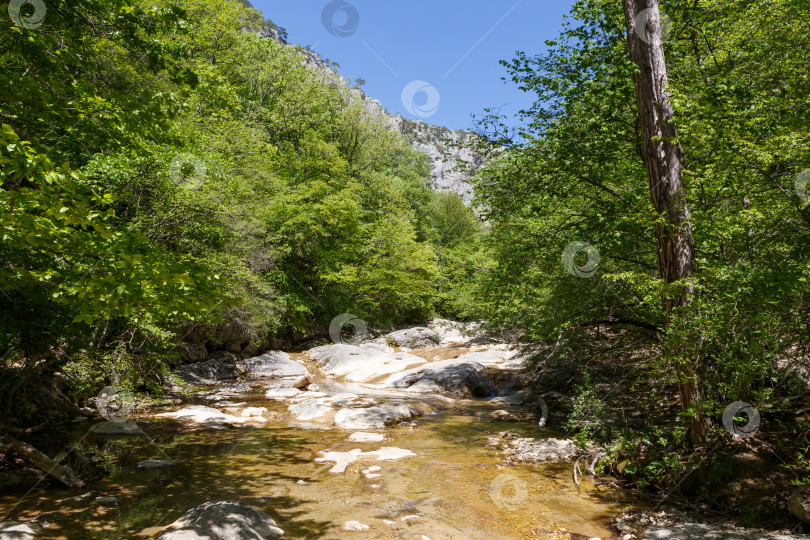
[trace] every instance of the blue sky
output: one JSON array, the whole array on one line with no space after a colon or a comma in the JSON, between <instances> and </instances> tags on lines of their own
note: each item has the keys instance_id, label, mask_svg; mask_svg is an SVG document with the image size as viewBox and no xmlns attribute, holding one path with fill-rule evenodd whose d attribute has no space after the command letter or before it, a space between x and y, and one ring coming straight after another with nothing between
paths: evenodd
<instances>
[{"instance_id":1,"label":"blue sky","mask_svg":"<svg viewBox=\"0 0 810 540\"><path fill-rule=\"evenodd\" d=\"M422 0L395 1L371 0L252 0L253 6L289 32L289 42L310 46L321 55L340 64L340 73L346 77L365 79L365 93L381 101L390 112L455 129L467 129L473 126L471 114L481 115L485 107L502 108L502 112L511 115L532 102L531 96L520 92L511 81L500 81L508 74L498 61L513 58L515 52L521 50L534 54L544 52L545 40L556 37L564 14L570 9L571 0L510 0L502 1Z\"/></svg>"}]
</instances>

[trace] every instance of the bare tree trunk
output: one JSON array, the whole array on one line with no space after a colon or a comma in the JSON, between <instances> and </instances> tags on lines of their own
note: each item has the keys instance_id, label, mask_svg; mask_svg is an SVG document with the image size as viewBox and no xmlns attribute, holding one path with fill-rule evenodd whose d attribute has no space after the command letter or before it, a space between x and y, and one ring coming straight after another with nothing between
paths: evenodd
<instances>
[{"instance_id":1,"label":"bare tree trunk","mask_svg":"<svg viewBox=\"0 0 810 540\"><path fill-rule=\"evenodd\" d=\"M694 252L689 210L686 201L682 176L681 149L678 143L673 109L668 92L668 77L663 46L661 18L657 0L622 0L631 59L640 67L634 78L639 120L643 142L643 160L647 170L652 204L661 219L656 229L659 276L668 284L690 277L693 272ZM698 368L683 360L676 360L676 369L682 406L685 410L700 401L701 393ZM690 303L693 289L685 284L680 287L680 294L664 299L664 308L667 314ZM705 441L709 426L706 416L699 415L692 419L690 427L695 441Z\"/></svg>"},{"instance_id":2,"label":"bare tree trunk","mask_svg":"<svg viewBox=\"0 0 810 540\"><path fill-rule=\"evenodd\" d=\"M85 484L83 480L77 476L69 467L58 464L30 445L22 441L20 441L8 435L3 435L0 439L0 450L10 449L20 456L46 473L57 479L67 486L72 487L83 487Z\"/></svg>"}]
</instances>

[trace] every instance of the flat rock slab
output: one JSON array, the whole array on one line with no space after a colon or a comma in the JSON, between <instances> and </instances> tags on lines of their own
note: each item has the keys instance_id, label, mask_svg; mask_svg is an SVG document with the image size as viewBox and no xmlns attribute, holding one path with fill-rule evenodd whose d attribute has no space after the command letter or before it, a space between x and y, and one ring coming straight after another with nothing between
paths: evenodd
<instances>
[{"instance_id":1,"label":"flat rock slab","mask_svg":"<svg viewBox=\"0 0 810 540\"><path fill-rule=\"evenodd\" d=\"M308 351L310 358L317 362L318 368L325 374L333 378L344 377L347 381L358 382L369 382L391 374L398 373L428 363L425 359L402 352L396 353L374 344L353 345L347 344L334 344L314 348Z\"/></svg>"},{"instance_id":2,"label":"flat rock slab","mask_svg":"<svg viewBox=\"0 0 810 540\"><path fill-rule=\"evenodd\" d=\"M509 459L513 461L530 463L550 461L567 461L575 458L579 453L576 444L573 440L549 438L544 439L524 438L510 432L499 433L499 437L489 437L487 444L494 447L500 447Z\"/></svg>"},{"instance_id":3,"label":"flat rock slab","mask_svg":"<svg viewBox=\"0 0 810 540\"><path fill-rule=\"evenodd\" d=\"M371 429L380 429L385 427L402 421L409 420L419 415L419 411L410 405L406 404L392 404L388 403L365 408L344 408L339 410L335 415L335 425L344 429L360 430Z\"/></svg>"},{"instance_id":4,"label":"flat rock slab","mask_svg":"<svg viewBox=\"0 0 810 540\"><path fill-rule=\"evenodd\" d=\"M174 463L170 461L166 460L153 460L149 459L141 461L137 464L136 468L140 470L153 470L169 468L174 467Z\"/></svg>"},{"instance_id":5,"label":"flat rock slab","mask_svg":"<svg viewBox=\"0 0 810 540\"><path fill-rule=\"evenodd\" d=\"M168 417L199 424L207 427L220 428L229 425L241 425L250 422L263 421L263 418L249 417L246 418L234 416L220 411L214 408L200 405L195 405L186 407L177 411L158 414L155 417Z\"/></svg>"},{"instance_id":6,"label":"flat rock slab","mask_svg":"<svg viewBox=\"0 0 810 540\"><path fill-rule=\"evenodd\" d=\"M33 522L26 522L8 521L10 522L0 523L0 540L33 540L38 533L42 531L42 527L39 523Z\"/></svg>"},{"instance_id":7,"label":"flat rock slab","mask_svg":"<svg viewBox=\"0 0 810 540\"><path fill-rule=\"evenodd\" d=\"M113 437L124 437L146 435L134 420L127 420L122 422L105 421L92 426L91 432L98 435Z\"/></svg>"},{"instance_id":8,"label":"flat rock slab","mask_svg":"<svg viewBox=\"0 0 810 540\"><path fill-rule=\"evenodd\" d=\"M357 461L362 452L360 449L354 449L348 452L337 452L333 451L327 452L322 452L323 457L314 459L317 462L333 462L336 464L328 471L331 473L344 473L347 467L353 462Z\"/></svg>"},{"instance_id":9,"label":"flat rock slab","mask_svg":"<svg viewBox=\"0 0 810 540\"><path fill-rule=\"evenodd\" d=\"M810 536L781 535L775 534L765 534L733 529L717 529L704 524L683 524L669 527L648 527L643 534L641 539L656 540L770 540L808 540Z\"/></svg>"},{"instance_id":10,"label":"flat rock slab","mask_svg":"<svg viewBox=\"0 0 810 540\"><path fill-rule=\"evenodd\" d=\"M155 540L261 540L283 538L285 532L278 527L275 521L262 511L248 505L233 501L218 501L205 503L190 510L169 526L169 530L158 536Z\"/></svg>"},{"instance_id":11,"label":"flat rock slab","mask_svg":"<svg viewBox=\"0 0 810 540\"><path fill-rule=\"evenodd\" d=\"M378 450L363 453L361 457L376 457L377 461L387 461L403 459L403 458L415 456L416 454L409 450L393 447L383 447Z\"/></svg>"},{"instance_id":12,"label":"flat rock slab","mask_svg":"<svg viewBox=\"0 0 810 540\"><path fill-rule=\"evenodd\" d=\"M305 366L291 358L287 353L279 351L270 351L259 356L235 362L235 367L242 373L250 379L283 379L291 381L291 387L300 387L308 385L311 381L311 375Z\"/></svg>"},{"instance_id":13,"label":"flat rock slab","mask_svg":"<svg viewBox=\"0 0 810 540\"><path fill-rule=\"evenodd\" d=\"M328 471L331 473L345 473L346 469L350 464L362 459L375 459L378 461L393 461L417 455L409 450L393 447L383 447L379 449L367 452L363 452L359 449L354 449L347 452L338 452L334 451L324 452L319 452L324 456L315 459L316 462L333 462L336 464ZM372 472L379 470L379 467L371 467L365 471Z\"/></svg>"},{"instance_id":14,"label":"flat rock slab","mask_svg":"<svg viewBox=\"0 0 810 540\"><path fill-rule=\"evenodd\" d=\"M349 436L349 440L355 442L363 442L367 443L372 442L381 442L386 438L382 433L355 432Z\"/></svg>"},{"instance_id":15,"label":"flat rock slab","mask_svg":"<svg viewBox=\"0 0 810 540\"><path fill-rule=\"evenodd\" d=\"M343 530L350 532L362 532L366 531L370 529L369 525L364 524L360 522L352 520L345 522L343 526Z\"/></svg>"}]
</instances>

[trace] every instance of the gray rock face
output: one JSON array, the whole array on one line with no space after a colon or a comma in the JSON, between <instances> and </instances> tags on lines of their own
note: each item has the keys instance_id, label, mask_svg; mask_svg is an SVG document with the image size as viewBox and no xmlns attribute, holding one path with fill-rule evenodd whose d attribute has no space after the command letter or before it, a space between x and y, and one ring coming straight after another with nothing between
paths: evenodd
<instances>
[{"instance_id":1,"label":"gray rock face","mask_svg":"<svg viewBox=\"0 0 810 540\"><path fill-rule=\"evenodd\" d=\"M437 346L440 340L439 335L434 331L424 327L413 328L396 331L385 336L385 340L390 344L400 347L406 347L412 349L417 349L433 347Z\"/></svg>"},{"instance_id":2,"label":"gray rock face","mask_svg":"<svg viewBox=\"0 0 810 540\"><path fill-rule=\"evenodd\" d=\"M155 540L263 540L284 537L284 531L277 526L276 522L265 513L245 504L233 501L217 501L205 503L190 510L169 526L170 530L158 536Z\"/></svg>"},{"instance_id":3,"label":"gray rock face","mask_svg":"<svg viewBox=\"0 0 810 540\"><path fill-rule=\"evenodd\" d=\"M335 415L335 424L339 427L345 429L359 430L370 429L379 429L405 420L409 420L419 415L419 411L410 405L404 404L383 404L365 408L344 408L339 410Z\"/></svg>"},{"instance_id":4,"label":"gray rock face","mask_svg":"<svg viewBox=\"0 0 810 540\"><path fill-rule=\"evenodd\" d=\"M292 387L303 387L311 383L311 375L303 365L294 360L286 353L279 351L271 351L256 357L239 361L235 363L237 369L251 379L266 378L292 380Z\"/></svg>"},{"instance_id":5,"label":"gray rock face","mask_svg":"<svg viewBox=\"0 0 810 540\"><path fill-rule=\"evenodd\" d=\"M804 486L799 486L792 491L788 505L788 509L792 514L805 523L810 523L810 485L802 485Z\"/></svg>"},{"instance_id":6,"label":"gray rock face","mask_svg":"<svg viewBox=\"0 0 810 540\"><path fill-rule=\"evenodd\" d=\"M239 376L239 372L232 361L224 359L212 359L203 362L199 362L186 365L180 367L175 372L184 382L192 384L212 384L218 381L229 380L234 380Z\"/></svg>"},{"instance_id":7,"label":"gray rock face","mask_svg":"<svg viewBox=\"0 0 810 540\"><path fill-rule=\"evenodd\" d=\"M432 363L394 375L385 380L384 384L391 387L408 389L408 391L426 393L444 391L454 394L464 396L484 397L495 393L495 389L489 380L480 373L486 368L481 363L452 359Z\"/></svg>"},{"instance_id":8,"label":"gray rock face","mask_svg":"<svg viewBox=\"0 0 810 540\"><path fill-rule=\"evenodd\" d=\"M650 527L642 534L642 539L653 540L663 539L670 540L786 540L806 540L810 537L804 536L765 534L732 529L717 529L704 524L681 524L667 527Z\"/></svg>"},{"instance_id":9,"label":"gray rock face","mask_svg":"<svg viewBox=\"0 0 810 540\"><path fill-rule=\"evenodd\" d=\"M343 344L336 344L313 348L309 352L310 358L316 361L320 370L331 377L344 377L351 382L369 382L384 376L404 371L417 366L423 365L428 362L422 358L402 352L398 353L387 352L385 347L372 344L355 345Z\"/></svg>"},{"instance_id":10,"label":"gray rock face","mask_svg":"<svg viewBox=\"0 0 810 540\"><path fill-rule=\"evenodd\" d=\"M0 540L33 540L35 537L42 529L41 525L35 522L23 522L9 521L11 522L0 523Z\"/></svg>"}]
</instances>

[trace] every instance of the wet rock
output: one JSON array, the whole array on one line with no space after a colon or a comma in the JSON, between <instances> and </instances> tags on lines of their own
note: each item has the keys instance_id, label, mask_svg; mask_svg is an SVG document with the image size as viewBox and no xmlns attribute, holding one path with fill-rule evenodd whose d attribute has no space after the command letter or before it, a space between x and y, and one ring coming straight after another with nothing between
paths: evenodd
<instances>
[{"instance_id":1,"label":"wet rock","mask_svg":"<svg viewBox=\"0 0 810 540\"><path fill-rule=\"evenodd\" d=\"M437 346L440 341L440 337L435 331L425 327L415 327L413 328L400 330L389 334L384 337L385 341L391 345L399 347L406 347L410 349L419 349L433 347Z\"/></svg>"},{"instance_id":2,"label":"wet rock","mask_svg":"<svg viewBox=\"0 0 810 540\"><path fill-rule=\"evenodd\" d=\"M205 503L190 510L169 526L168 531L158 536L155 540L228 540L232 539L249 540L264 540L272 538L280 538L284 537L284 531L277 526L276 522L265 513L248 505L233 501L217 501Z\"/></svg>"},{"instance_id":3,"label":"wet rock","mask_svg":"<svg viewBox=\"0 0 810 540\"><path fill-rule=\"evenodd\" d=\"M177 411L157 414L156 417L168 417L195 423L200 424L206 427L217 428L222 428L231 425L239 425L258 420L252 417L248 418L238 417L224 413L215 408L198 405L186 407Z\"/></svg>"},{"instance_id":4,"label":"wet rock","mask_svg":"<svg viewBox=\"0 0 810 540\"><path fill-rule=\"evenodd\" d=\"M326 416L333 411L333 408L323 400L323 398L317 399L310 399L302 402L289 405L288 410L295 416L297 420L303 421L324 420Z\"/></svg>"},{"instance_id":5,"label":"wet rock","mask_svg":"<svg viewBox=\"0 0 810 540\"><path fill-rule=\"evenodd\" d=\"M343 530L351 532L363 532L369 530L370 528L369 526L360 522L354 520L345 522L343 526Z\"/></svg>"},{"instance_id":6,"label":"wet rock","mask_svg":"<svg viewBox=\"0 0 810 540\"><path fill-rule=\"evenodd\" d=\"M141 461L137 464L136 468L140 470L153 470L169 468L173 467L174 463L170 461L166 460L155 460L149 459Z\"/></svg>"},{"instance_id":7,"label":"wet rock","mask_svg":"<svg viewBox=\"0 0 810 540\"><path fill-rule=\"evenodd\" d=\"M349 435L349 440L355 442L382 442L386 437L382 434L378 433L356 432Z\"/></svg>"},{"instance_id":8,"label":"wet rock","mask_svg":"<svg viewBox=\"0 0 810 540\"><path fill-rule=\"evenodd\" d=\"M127 420L126 421L120 422L105 421L92 426L91 432L95 434L112 437L123 436L135 436L144 435L144 433L134 420Z\"/></svg>"},{"instance_id":9,"label":"wet rock","mask_svg":"<svg viewBox=\"0 0 810 540\"><path fill-rule=\"evenodd\" d=\"M377 461L387 461L403 459L403 458L415 456L416 454L409 450L395 447L382 447L380 449L368 452L364 452L360 457L376 457Z\"/></svg>"},{"instance_id":10,"label":"wet rock","mask_svg":"<svg viewBox=\"0 0 810 540\"><path fill-rule=\"evenodd\" d=\"M36 522L28 522L8 521L10 522L0 523L0 540L33 540L38 533L42 531L42 526Z\"/></svg>"},{"instance_id":11,"label":"wet rock","mask_svg":"<svg viewBox=\"0 0 810 540\"><path fill-rule=\"evenodd\" d=\"M265 397L278 401L283 401L292 398L297 397L305 392L293 387L271 387L266 390Z\"/></svg>"},{"instance_id":12,"label":"wet rock","mask_svg":"<svg viewBox=\"0 0 810 540\"><path fill-rule=\"evenodd\" d=\"M508 459L518 462L527 462L562 461L574 459L578 454L578 450L574 441L551 438L544 439L524 438L509 432L505 432L496 437L488 438L488 445L502 448Z\"/></svg>"},{"instance_id":13,"label":"wet rock","mask_svg":"<svg viewBox=\"0 0 810 540\"><path fill-rule=\"evenodd\" d=\"M240 416L243 417L262 417L268 410L264 407L248 407L241 411Z\"/></svg>"},{"instance_id":14,"label":"wet rock","mask_svg":"<svg viewBox=\"0 0 810 540\"><path fill-rule=\"evenodd\" d=\"M337 452L333 451L320 453L324 456L314 460L317 462L333 462L336 464L328 471L331 473L344 473L347 467L353 462L357 461L362 452L360 449L354 449L348 452Z\"/></svg>"},{"instance_id":15,"label":"wet rock","mask_svg":"<svg viewBox=\"0 0 810 540\"><path fill-rule=\"evenodd\" d=\"M345 429L359 430L372 429L380 429L390 425L395 424L404 420L409 420L419 415L419 411L410 405L406 404L392 404L388 403L360 409L352 408L344 408L339 410L335 415L335 424L339 427Z\"/></svg>"},{"instance_id":16,"label":"wet rock","mask_svg":"<svg viewBox=\"0 0 810 540\"><path fill-rule=\"evenodd\" d=\"M311 376L306 367L294 360L286 353L279 351L270 351L259 356L236 362L236 367L249 378L254 379L259 378L282 379L290 381L292 387L301 388L311 383Z\"/></svg>"},{"instance_id":17,"label":"wet rock","mask_svg":"<svg viewBox=\"0 0 810 540\"><path fill-rule=\"evenodd\" d=\"M792 491L788 504L788 509L792 514L805 523L810 523L810 485L807 484L796 488Z\"/></svg>"},{"instance_id":18,"label":"wet rock","mask_svg":"<svg viewBox=\"0 0 810 540\"><path fill-rule=\"evenodd\" d=\"M494 394L495 390L491 383L482 373L486 369L481 363L452 359L432 363L394 375L383 381L384 386L406 389L410 392L429 393L440 391L445 391L457 395L466 396L483 397Z\"/></svg>"},{"instance_id":19,"label":"wet rock","mask_svg":"<svg viewBox=\"0 0 810 540\"><path fill-rule=\"evenodd\" d=\"M118 505L118 500L116 497L108 496L100 496L93 501L93 505L95 506L114 507Z\"/></svg>"},{"instance_id":20,"label":"wet rock","mask_svg":"<svg viewBox=\"0 0 810 540\"><path fill-rule=\"evenodd\" d=\"M355 345L343 344L334 344L314 348L308 351L311 359L315 361L322 372L332 377L344 377L351 382L369 382L384 376L404 371L428 363L425 359L405 353L397 353L389 352L382 347L374 344Z\"/></svg>"}]
</instances>

